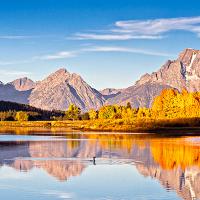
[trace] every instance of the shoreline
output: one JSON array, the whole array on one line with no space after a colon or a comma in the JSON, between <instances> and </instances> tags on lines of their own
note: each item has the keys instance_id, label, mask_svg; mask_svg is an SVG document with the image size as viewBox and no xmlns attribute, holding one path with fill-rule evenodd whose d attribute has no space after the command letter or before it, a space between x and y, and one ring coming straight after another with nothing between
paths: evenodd
<instances>
[{"instance_id":1,"label":"shoreline","mask_svg":"<svg viewBox=\"0 0 200 200\"><path fill-rule=\"evenodd\" d=\"M146 133L153 134L166 134L170 132L169 134L181 135L190 134L189 132L195 133L200 135L200 126L171 126L143 127L136 127L130 124L127 124L123 126L121 125L116 125L111 127L109 123L106 127L106 125L102 127L97 127L93 126L87 122L83 121L26 121L22 122L14 121L0 121L0 132L6 131L7 130L12 131L10 132L16 131L20 134L22 131L22 134L26 132L27 133L32 132L36 133L43 132L51 132L56 134L56 132L75 133L79 133L92 132L98 134L100 133L98 132L103 132L106 134L118 134L122 133L127 134L141 134Z\"/></svg>"}]
</instances>

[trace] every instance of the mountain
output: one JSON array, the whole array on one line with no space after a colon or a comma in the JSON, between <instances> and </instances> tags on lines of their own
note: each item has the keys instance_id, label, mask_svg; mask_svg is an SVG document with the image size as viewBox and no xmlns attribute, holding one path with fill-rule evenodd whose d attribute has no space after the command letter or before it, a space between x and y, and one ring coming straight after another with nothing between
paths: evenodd
<instances>
[{"instance_id":1,"label":"mountain","mask_svg":"<svg viewBox=\"0 0 200 200\"><path fill-rule=\"evenodd\" d=\"M17 79L12 82L5 84L4 85L1 81L0 84L0 100L3 101L9 101L18 103L27 104L29 103L29 101L28 99L31 93L31 91L35 84L33 81L25 77L26 78Z\"/></svg>"},{"instance_id":2,"label":"mountain","mask_svg":"<svg viewBox=\"0 0 200 200\"><path fill-rule=\"evenodd\" d=\"M166 85L151 83L145 83L147 84L139 85L135 85L125 89L121 90L121 92L116 95L111 97L107 96L105 104L109 104L111 105L115 104L126 105L128 101L129 102L130 102L133 107L150 107L155 97L156 96L161 93L162 90L170 87Z\"/></svg>"},{"instance_id":3,"label":"mountain","mask_svg":"<svg viewBox=\"0 0 200 200\"><path fill-rule=\"evenodd\" d=\"M34 82L30 79L26 77L18 79L17 79L9 83L9 84L13 85L16 90L21 91L25 91L33 89L35 86L35 82Z\"/></svg>"},{"instance_id":4,"label":"mountain","mask_svg":"<svg viewBox=\"0 0 200 200\"><path fill-rule=\"evenodd\" d=\"M191 92L196 91L200 91L200 50L189 49L185 49L184 51L180 53L179 57L175 61L168 60L158 71L151 74L145 74L132 86L128 88L121 90L120 93L112 97L105 98L107 99L106 104L125 104L129 102L135 107L150 107L152 103L155 96L159 95L162 89L169 88L174 88L180 91L184 88Z\"/></svg>"},{"instance_id":5,"label":"mountain","mask_svg":"<svg viewBox=\"0 0 200 200\"><path fill-rule=\"evenodd\" d=\"M102 94L106 96L109 95L115 95L119 93L120 93L121 90L119 89L109 88L105 88L107 89L104 89L100 91L101 93Z\"/></svg>"},{"instance_id":6,"label":"mountain","mask_svg":"<svg viewBox=\"0 0 200 200\"><path fill-rule=\"evenodd\" d=\"M178 59L173 61L169 60L161 67L158 71L151 74L146 74L140 78L140 80L136 82L136 85L142 85L146 83L159 83L163 85L167 85L182 91L183 88L185 88L189 91L200 91L200 67L199 69L200 63L200 50L189 49L185 49L179 56Z\"/></svg>"},{"instance_id":7,"label":"mountain","mask_svg":"<svg viewBox=\"0 0 200 200\"><path fill-rule=\"evenodd\" d=\"M32 91L29 98L29 104L32 106L44 109L50 110L54 109L59 110L66 110L70 104L74 104L80 107L82 111L86 111L93 108L97 109L104 104L105 100L102 94L93 88L88 85L80 76L74 73L70 73L65 69L60 69L43 80L37 83L35 87Z\"/></svg>"},{"instance_id":8,"label":"mountain","mask_svg":"<svg viewBox=\"0 0 200 200\"><path fill-rule=\"evenodd\" d=\"M81 76L74 73L70 73L65 69L60 69L43 80L36 83L27 78L21 78L7 84L0 83L0 100L28 104L35 107L50 110L66 110L70 104L75 104L80 107L83 111L87 111L90 109L97 109L106 104L119 104L124 105L130 102L133 107L150 107L155 96L159 95L162 90L166 88L174 88L180 91L184 88L191 92L194 91L200 91L200 50L189 49L185 49L178 57L176 60L168 60L158 71L151 74L145 74L132 86L122 89L109 88L99 91L93 88L84 81Z\"/></svg>"},{"instance_id":9,"label":"mountain","mask_svg":"<svg viewBox=\"0 0 200 200\"><path fill-rule=\"evenodd\" d=\"M121 89L107 88L100 91L100 92L104 97L106 99L113 98L121 93Z\"/></svg>"},{"instance_id":10,"label":"mountain","mask_svg":"<svg viewBox=\"0 0 200 200\"><path fill-rule=\"evenodd\" d=\"M31 91L31 90L24 91L20 91L16 90L14 86L11 84L5 84L5 86L2 82L0 85L0 100L7 101L15 102L18 103L27 104L29 103L28 99L30 95Z\"/></svg>"}]
</instances>

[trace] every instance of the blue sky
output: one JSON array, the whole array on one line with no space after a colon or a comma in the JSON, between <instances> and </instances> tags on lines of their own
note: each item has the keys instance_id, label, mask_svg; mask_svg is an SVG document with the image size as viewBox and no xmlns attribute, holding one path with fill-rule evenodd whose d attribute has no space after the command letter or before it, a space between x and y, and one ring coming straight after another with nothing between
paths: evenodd
<instances>
[{"instance_id":1,"label":"blue sky","mask_svg":"<svg viewBox=\"0 0 200 200\"><path fill-rule=\"evenodd\" d=\"M71 72L79 73L89 84L98 89L108 87L121 88L133 85L136 80L143 74L147 72L150 73L156 70L169 59L175 59L182 50L186 48L191 48L200 49L200 2L197 0L183 1L177 0L169 0L164 3L160 0L62 0L0 0L0 80L4 82L8 82L16 78L27 76L35 80L39 80L63 66Z\"/></svg>"}]
</instances>

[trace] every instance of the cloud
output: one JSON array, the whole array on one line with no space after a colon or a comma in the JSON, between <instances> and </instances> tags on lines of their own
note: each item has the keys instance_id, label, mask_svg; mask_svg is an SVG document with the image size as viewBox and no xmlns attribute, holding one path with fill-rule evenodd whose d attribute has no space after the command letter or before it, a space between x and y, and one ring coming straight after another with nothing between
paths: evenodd
<instances>
[{"instance_id":1,"label":"cloud","mask_svg":"<svg viewBox=\"0 0 200 200\"><path fill-rule=\"evenodd\" d=\"M0 66L15 65L31 63L41 60L44 61L55 60L71 58L75 57L83 53L90 52L113 52L130 53L134 53L147 55L158 56L162 56L166 57L173 56L173 55L166 53L159 52L148 50L143 49L131 48L119 46L88 46L87 48L83 48L78 50L72 51L62 51L51 54L45 55L35 56L26 60L22 60L4 61L0 61ZM10 71L4 70L0 70L1 75L2 74L9 75L18 75L22 74L26 75L28 73L26 72Z\"/></svg>"},{"instance_id":2,"label":"cloud","mask_svg":"<svg viewBox=\"0 0 200 200\"><path fill-rule=\"evenodd\" d=\"M0 35L0 39L15 40L21 40L25 39L34 38L38 36L32 36L18 35Z\"/></svg>"},{"instance_id":3,"label":"cloud","mask_svg":"<svg viewBox=\"0 0 200 200\"><path fill-rule=\"evenodd\" d=\"M119 40L142 39L159 39L163 38L165 33L167 33L171 31L177 31L179 30L191 32L197 34L198 37L200 37L200 16L196 16L198 17L189 17L169 18L157 19L139 20L135 20L119 21L115 22L114 26L113 28L108 30L103 33L98 33L98 31L95 33L75 33L73 39L82 40Z\"/></svg>"},{"instance_id":4,"label":"cloud","mask_svg":"<svg viewBox=\"0 0 200 200\"><path fill-rule=\"evenodd\" d=\"M58 52L54 54L47 55L36 57L35 58L35 59L46 60L51 60L62 59L74 57L76 56L76 52L72 51L60 51L62 52Z\"/></svg>"},{"instance_id":5,"label":"cloud","mask_svg":"<svg viewBox=\"0 0 200 200\"><path fill-rule=\"evenodd\" d=\"M33 59L29 59L31 60L23 60L9 61L0 61L0 66L12 65L19 64L24 64L33 62Z\"/></svg>"},{"instance_id":6,"label":"cloud","mask_svg":"<svg viewBox=\"0 0 200 200\"><path fill-rule=\"evenodd\" d=\"M188 17L184 17L180 18L172 18L164 19L144 20L135 20L121 21L117 21L114 25L118 28L111 31L116 32L136 34L157 35L174 30L182 30L187 31L196 32L195 29L200 27L200 17L192 17L186 18Z\"/></svg>"},{"instance_id":7,"label":"cloud","mask_svg":"<svg viewBox=\"0 0 200 200\"><path fill-rule=\"evenodd\" d=\"M173 55L166 53L159 52L148 50L143 49L131 48L119 46L88 46L88 47L73 51L64 51L58 52L54 54L38 56L33 58L35 60L52 60L65 59L75 57L81 54L89 52L113 52L130 53L134 53L147 55L156 56L162 56L166 57L173 56Z\"/></svg>"},{"instance_id":8,"label":"cloud","mask_svg":"<svg viewBox=\"0 0 200 200\"><path fill-rule=\"evenodd\" d=\"M31 74L32 73L24 71L10 70L4 69L0 69L0 75L3 76L26 76Z\"/></svg>"},{"instance_id":9,"label":"cloud","mask_svg":"<svg viewBox=\"0 0 200 200\"><path fill-rule=\"evenodd\" d=\"M14 65L21 64L31 63L39 60L51 60L64 59L74 57L76 56L78 52L72 51L63 51L59 52L52 54L47 55L35 56L26 60L21 60L5 61L0 61L0 66Z\"/></svg>"},{"instance_id":10,"label":"cloud","mask_svg":"<svg viewBox=\"0 0 200 200\"><path fill-rule=\"evenodd\" d=\"M115 52L130 53L134 53L147 55L158 56L162 56L166 57L173 56L173 55L166 53L159 52L146 50L142 49L132 48L123 47L111 46L97 46L95 47L87 48L82 51L95 52Z\"/></svg>"},{"instance_id":11,"label":"cloud","mask_svg":"<svg viewBox=\"0 0 200 200\"><path fill-rule=\"evenodd\" d=\"M62 52L58 52L54 54L47 55L35 56L26 60L18 60L4 61L0 61L0 66L15 65L30 63L37 62L35 61L41 60L45 60L43 61L48 60L46 61L51 60L64 59L74 57L78 54L78 50L77 52L73 51L60 51ZM0 71L1 73L1 69Z\"/></svg>"},{"instance_id":12,"label":"cloud","mask_svg":"<svg viewBox=\"0 0 200 200\"><path fill-rule=\"evenodd\" d=\"M11 61L0 61L0 66L11 65L15 64L15 62Z\"/></svg>"},{"instance_id":13,"label":"cloud","mask_svg":"<svg viewBox=\"0 0 200 200\"><path fill-rule=\"evenodd\" d=\"M159 36L142 35L121 34L88 34L80 33L76 33L74 39L81 40L122 40L139 39L160 39L163 37Z\"/></svg>"},{"instance_id":14,"label":"cloud","mask_svg":"<svg viewBox=\"0 0 200 200\"><path fill-rule=\"evenodd\" d=\"M71 193L69 193L61 191L52 190L48 190L48 191L43 192L43 194L50 196L56 197L60 199L72 199L73 194Z\"/></svg>"}]
</instances>

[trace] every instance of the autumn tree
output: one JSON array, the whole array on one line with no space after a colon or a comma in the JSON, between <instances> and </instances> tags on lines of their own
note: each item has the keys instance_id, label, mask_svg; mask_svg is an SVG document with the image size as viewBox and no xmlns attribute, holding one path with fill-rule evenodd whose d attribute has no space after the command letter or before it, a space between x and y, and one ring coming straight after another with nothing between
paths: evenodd
<instances>
[{"instance_id":1,"label":"autumn tree","mask_svg":"<svg viewBox=\"0 0 200 200\"><path fill-rule=\"evenodd\" d=\"M89 117L92 121L93 120L98 118L98 112L93 109L92 108L89 112Z\"/></svg>"},{"instance_id":2,"label":"autumn tree","mask_svg":"<svg viewBox=\"0 0 200 200\"><path fill-rule=\"evenodd\" d=\"M183 118L200 117L200 93L198 92L193 92L189 93L186 89L183 89L181 93L176 90L172 89L168 89L162 91L161 95L157 96L154 101L152 108L153 113L155 117L160 118Z\"/></svg>"},{"instance_id":3,"label":"autumn tree","mask_svg":"<svg viewBox=\"0 0 200 200\"><path fill-rule=\"evenodd\" d=\"M20 111L16 113L15 119L18 121L28 121L29 117L29 116L26 112Z\"/></svg>"},{"instance_id":4,"label":"autumn tree","mask_svg":"<svg viewBox=\"0 0 200 200\"><path fill-rule=\"evenodd\" d=\"M159 96L157 96L154 100L152 107L152 110L155 114L156 112L157 117L169 117L169 118L173 117L174 111L174 102L176 97L178 93L179 92L173 89L164 89Z\"/></svg>"},{"instance_id":5,"label":"autumn tree","mask_svg":"<svg viewBox=\"0 0 200 200\"><path fill-rule=\"evenodd\" d=\"M5 112L0 112L0 121L14 121L16 114L16 112L14 111L7 111Z\"/></svg>"},{"instance_id":6,"label":"autumn tree","mask_svg":"<svg viewBox=\"0 0 200 200\"><path fill-rule=\"evenodd\" d=\"M115 106L111 105L107 105L109 106L104 106L100 108L98 116L99 119L115 119L116 115L116 110Z\"/></svg>"},{"instance_id":7,"label":"autumn tree","mask_svg":"<svg viewBox=\"0 0 200 200\"><path fill-rule=\"evenodd\" d=\"M147 108L139 108L137 113L137 117L140 118L150 118L151 116L151 110Z\"/></svg>"},{"instance_id":8,"label":"autumn tree","mask_svg":"<svg viewBox=\"0 0 200 200\"><path fill-rule=\"evenodd\" d=\"M64 118L68 120L78 120L80 116L81 112L81 109L75 105L73 104L71 104L68 109L65 113L65 117Z\"/></svg>"}]
</instances>

